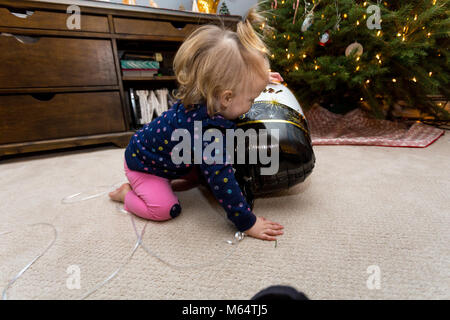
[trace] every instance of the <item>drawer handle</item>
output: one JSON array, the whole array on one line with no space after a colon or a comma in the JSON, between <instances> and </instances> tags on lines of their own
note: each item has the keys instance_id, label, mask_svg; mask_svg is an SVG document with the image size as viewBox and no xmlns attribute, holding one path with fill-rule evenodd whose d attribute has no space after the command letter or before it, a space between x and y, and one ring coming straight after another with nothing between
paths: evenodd
<instances>
[{"instance_id":1,"label":"drawer handle","mask_svg":"<svg viewBox=\"0 0 450 320\"><path fill-rule=\"evenodd\" d=\"M8 33L0 33L0 36L11 36L15 38L18 41L24 44L32 44L38 42L40 39L40 37L25 36L21 35L16 35Z\"/></svg>"},{"instance_id":2,"label":"drawer handle","mask_svg":"<svg viewBox=\"0 0 450 320\"><path fill-rule=\"evenodd\" d=\"M17 11L13 11L10 9L7 10L13 15L17 17L22 19L26 19L34 14L34 11L28 10Z\"/></svg>"},{"instance_id":3,"label":"drawer handle","mask_svg":"<svg viewBox=\"0 0 450 320\"><path fill-rule=\"evenodd\" d=\"M181 30L186 27L187 23L186 22L172 21L171 22L169 22L173 25L172 26L179 30Z\"/></svg>"},{"instance_id":4,"label":"drawer handle","mask_svg":"<svg viewBox=\"0 0 450 320\"><path fill-rule=\"evenodd\" d=\"M30 94L33 98L38 100L41 101L48 101L52 100L55 96L55 93L33 93L35 94Z\"/></svg>"}]
</instances>

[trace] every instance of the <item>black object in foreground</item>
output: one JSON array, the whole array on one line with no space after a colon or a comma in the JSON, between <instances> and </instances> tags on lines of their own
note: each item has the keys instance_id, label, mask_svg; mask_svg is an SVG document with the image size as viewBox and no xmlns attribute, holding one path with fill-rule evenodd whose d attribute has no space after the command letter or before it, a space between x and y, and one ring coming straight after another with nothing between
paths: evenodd
<instances>
[{"instance_id":1,"label":"black object in foreground","mask_svg":"<svg viewBox=\"0 0 450 320\"><path fill-rule=\"evenodd\" d=\"M279 285L274 285L276 286L271 286L258 292L255 296L250 299L253 300L309 300L307 296L301 292L297 291L294 287Z\"/></svg>"}]
</instances>

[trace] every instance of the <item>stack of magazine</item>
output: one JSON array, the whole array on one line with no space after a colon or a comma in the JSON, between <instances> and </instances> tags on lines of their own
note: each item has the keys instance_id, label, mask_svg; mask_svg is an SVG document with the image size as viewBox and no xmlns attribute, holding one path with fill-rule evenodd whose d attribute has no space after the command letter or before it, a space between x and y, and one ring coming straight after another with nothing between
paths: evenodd
<instances>
[{"instance_id":1,"label":"stack of magazine","mask_svg":"<svg viewBox=\"0 0 450 320\"><path fill-rule=\"evenodd\" d=\"M164 111L168 110L176 101L173 95L168 92L170 91L166 88L153 90L136 90L130 88L129 90L131 105L133 120L135 128L139 128L143 125L152 121L154 117L161 115Z\"/></svg>"}]
</instances>

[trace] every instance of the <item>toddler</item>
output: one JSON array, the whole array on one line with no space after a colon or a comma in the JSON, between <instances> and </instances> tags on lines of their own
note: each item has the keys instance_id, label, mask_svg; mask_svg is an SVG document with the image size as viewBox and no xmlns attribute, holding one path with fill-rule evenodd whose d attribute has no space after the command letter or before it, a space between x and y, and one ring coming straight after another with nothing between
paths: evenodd
<instances>
[{"instance_id":1,"label":"toddler","mask_svg":"<svg viewBox=\"0 0 450 320\"><path fill-rule=\"evenodd\" d=\"M276 236L282 235L284 226L261 217L256 217L247 202L234 175L233 167L227 160L225 151L215 149L214 154L220 154L225 160L221 163L207 164L204 156L200 164L185 163L175 164L172 160L172 151L179 141L172 141L172 132L176 129L186 129L194 139L199 139L208 128L216 128L223 131L236 128L234 120L249 111L254 100L271 80L283 80L278 73L270 73L267 48L252 26L255 22L261 24L263 18L251 9L244 22L238 23L236 32L213 25L200 26L181 45L174 59L173 65L179 86L176 103L168 110L136 132L132 137L125 151L124 169L129 182L109 194L112 200L124 202L124 209L146 219L161 221L172 219L180 214L181 206L174 192L195 185L201 175L214 195L238 230L250 236L265 240L276 240ZM202 150L218 138L207 141L201 141ZM202 133L193 122L201 123ZM223 145L225 150L225 135L222 134Z\"/></svg>"}]
</instances>

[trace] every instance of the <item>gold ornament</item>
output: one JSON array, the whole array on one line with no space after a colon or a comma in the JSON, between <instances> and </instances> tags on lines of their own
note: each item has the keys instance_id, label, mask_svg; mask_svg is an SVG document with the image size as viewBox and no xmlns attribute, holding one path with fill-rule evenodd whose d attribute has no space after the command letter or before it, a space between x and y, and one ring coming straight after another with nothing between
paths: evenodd
<instances>
[{"instance_id":1,"label":"gold ornament","mask_svg":"<svg viewBox=\"0 0 450 320\"><path fill-rule=\"evenodd\" d=\"M348 57L355 49L356 51L356 56L361 56L363 53L363 46L359 43L355 41L355 42L349 45L346 49L345 54Z\"/></svg>"},{"instance_id":2,"label":"gold ornament","mask_svg":"<svg viewBox=\"0 0 450 320\"><path fill-rule=\"evenodd\" d=\"M215 14L217 11L217 10L220 0L197 0L197 4L199 11L199 12L206 13L211 13Z\"/></svg>"}]
</instances>

